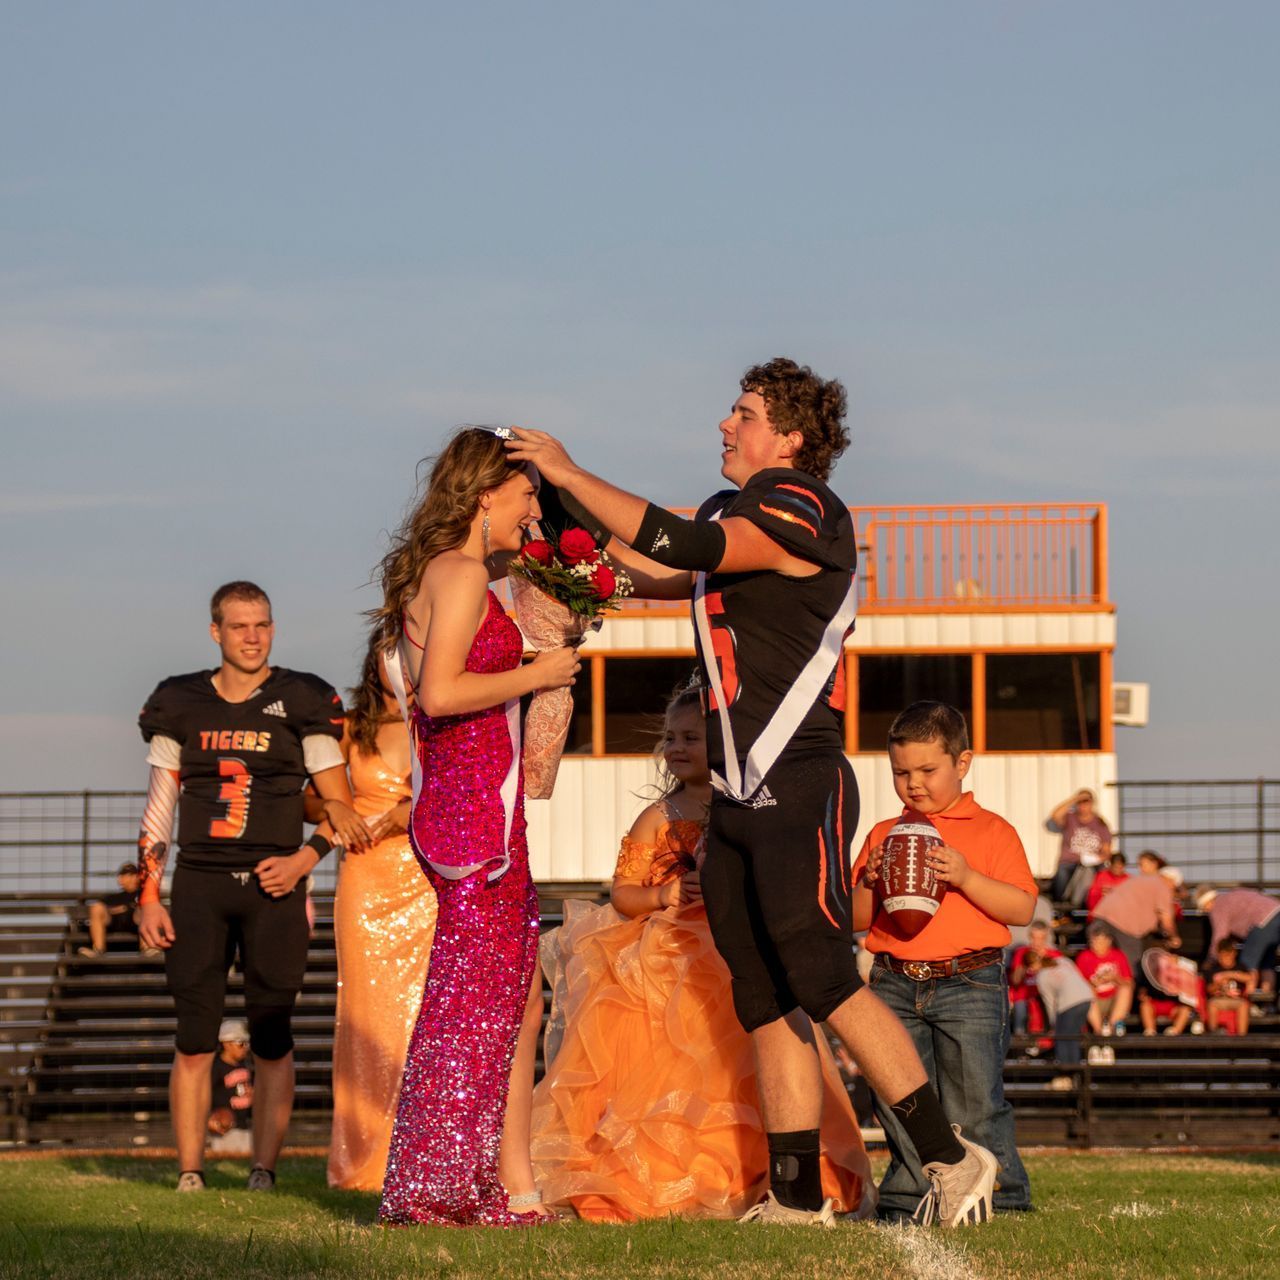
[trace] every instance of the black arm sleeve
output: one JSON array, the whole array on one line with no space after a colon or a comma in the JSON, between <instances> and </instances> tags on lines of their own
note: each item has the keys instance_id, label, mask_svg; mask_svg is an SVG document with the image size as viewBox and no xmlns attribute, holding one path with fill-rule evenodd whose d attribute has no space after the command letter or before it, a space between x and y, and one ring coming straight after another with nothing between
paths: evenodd
<instances>
[{"instance_id":1,"label":"black arm sleeve","mask_svg":"<svg viewBox=\"0 0 1280 1280\"><path fill-rule=\"evenodd\" d=\"M725 533L719 523L711 520L693 521L682 518L653 504L648 505L633 544L633 549L649 559L675 569L713 572L723 559L726 543Z\"/></svg>"}]
</instances>

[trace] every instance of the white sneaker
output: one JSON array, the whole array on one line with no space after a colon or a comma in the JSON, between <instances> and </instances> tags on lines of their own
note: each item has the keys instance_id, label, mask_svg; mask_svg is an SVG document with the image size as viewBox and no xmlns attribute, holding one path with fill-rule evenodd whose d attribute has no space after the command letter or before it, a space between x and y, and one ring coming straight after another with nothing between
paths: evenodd
<instances>
[{"instance_id":1,"label":"white sneaker","mask_svg":"<svg viewBox=\"0 0 1280 1280\"><path fill-rule=\"evenodd\" d=\"M923 1171L931 1186L912 1217L925 1227L935 1222L947 1228L989 1221L993 1215L993 1194L999 1164L991 1152L964 1138L957 1124L952 1129L965 1152L965 1158L956 1164L930 1163L923 1166Z\"/></svg>"},{"instance_id":2,"label":"white sneaker","mask_svg":"<svg viewBox=\"0 0 1280 1280\"><path fill-rule=\"evenodd\" d=\"M247 1186L248 1191L273 1191L275 1187L275 1173L261 1166L254 1166L248 1177Z\"/></svg>"},{"instance_id":3,"label":"white sneaker","mask_svg":"<svg viewBox=\"0 0 1280 1280\"><path fill-rule=\"evenodd\" d=\"M179 1193L203 1192L206 1186L203 1174L197 1171L187 1171L180 1174L176 1188Z\"/></svg>"},{"instance_id":4,"label":"white sneaker","mask_svg":"<svg viewBox=\"0 0 1280 1280\"><path fill-rule=\"evenodd\" d=\"M737 1220L741 1223L760 1222L774 1225L795 1226L814 1226L822 1228L834 1228L836 1224L832 1199L828 1197L817 1211L809 1211L790 1207L782 1204L770 1190L765 1199L750 1209Z\"/></svg>"},{"instance_id":5,"label":"white sneaker","mask_svg":"<svg viewBox=\"0 0 1280 1280\"><path fill-rule=\"evenodd\" d=\"M1074 1078L1069 1075L1059 1075L1048 1082L1047 1088L1054 1091L1070 1091L1076 1087Z\"/></svg>"}]
</instances>

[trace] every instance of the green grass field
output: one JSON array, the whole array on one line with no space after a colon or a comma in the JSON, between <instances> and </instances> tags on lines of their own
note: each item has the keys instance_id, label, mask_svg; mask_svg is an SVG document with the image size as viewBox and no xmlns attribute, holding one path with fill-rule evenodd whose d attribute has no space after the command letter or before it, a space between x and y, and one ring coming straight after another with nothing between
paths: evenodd
<instances>
[{"instance_id":1,"label":"green grass field","mask_svg":"<svg viewBox=\"0 0 1280 1280\"><path fill-rule=\"evenodd\" d=\"M560 1225L535 1231L381 1229L373 1225L376 1196L328 1190L320 1158L302 1157L281 1163L281 1186L273 1195L244 1192L245 1162L212 1163L207 1193L178 1197L171 1162L125 1156L0 1157L0 1278L68 1280L184 1280L188 1277L356 1277L369 1280L434 1277L486 1280L526 1277L740 1277L744 1280L854 1277L959 1280L1193 1277L1268 1278L1280 1277L1280 1156L1133 1155L1032 1155L1027 1158L1039 1210L960 1232L887 1230L867 1224L843 1225L836 1231L739 1227L732 1223L665 1220L628 1226Z\"/></svg>"}]
</instances>

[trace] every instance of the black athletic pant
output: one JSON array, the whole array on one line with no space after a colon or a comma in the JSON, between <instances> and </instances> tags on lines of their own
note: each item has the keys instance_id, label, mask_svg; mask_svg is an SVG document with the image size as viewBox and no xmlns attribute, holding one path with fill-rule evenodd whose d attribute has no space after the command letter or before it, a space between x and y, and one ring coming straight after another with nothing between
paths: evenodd
<instances>
[{"instance_id":1,"label":"black athletic pant","mask_svg":"<svg viewBox=\"0 0 1280 1280\"><path fill-rule=\"evenodd\" d=\"M309 938L305 898L305 879L287 896L273 899L263 891L252 872L208 871L179 866L174 875L170 909L176 939L166 953L166 979L177 1009L177 1049L188 1054L214 1052L218 1046L217 1034L224 1012L228 971L238 952L243 978L252 1052L263 1060L279 1060L292 1050L291 1014L304 978Z\"/></svg>"},{"instance_id":2,"label":"black athletic pant","mask_svg":"<svg viewBox=\"0 0 1280 1280\"><path fill-rule=\"evenodd\" d=\"M857 826L859 807L856 780L843 752L830 751L782 756L771 769L751 806L737 804L713 792L706 859L700 878L713 937L731 975L735 1012L747 1032L763 1026L799 1007L814 1021L822 1021L861 986L852 949L852 884L850 846Z\"/></svg>"}]
</instances>

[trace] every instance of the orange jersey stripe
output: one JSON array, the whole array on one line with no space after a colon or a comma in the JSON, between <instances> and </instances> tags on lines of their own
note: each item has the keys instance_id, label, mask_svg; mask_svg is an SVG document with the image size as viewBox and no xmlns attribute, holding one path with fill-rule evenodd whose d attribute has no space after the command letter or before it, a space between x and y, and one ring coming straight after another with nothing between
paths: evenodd
<instances>
[{"instance_id":1,"label":"orange jersey stripe","mask_svg":"<svg viewBox=\"0 0 1280 1280\"><path fill-rule=\"evenodd\" d=\"M820 859L818 894L818 905L833 927L840 928L828 909L825 901L827 885L827 852L821 829L819 829L818 836Z\"/></svg>"},{"instance_id":2,"label":"orange jersey stripe","mask_svg":"<svg viewBox=\"0 0 1280 1280\"><path fill-rule=\"evenodd\" d=\"M788 522L799 525L804 528L816 538L818 537L818 530L807 521L793 513L767 506L762 503L759 509L766 514L771 515Z\"/></svg>"},{"instance_id":3,"label":"orange jersey stripe","mask_svg":"<svg viewBox=\"0 0 1280 1280\"><path fill-rule=\"evenodd\" d=\"M802 495L812 501L817 507L821 515L825 518L825 509L821 501L816 494L802 487L785 483L781 483L775 487Z\"/></svg>"},{"instance_id":4,"label":"orange jersey stripe","mask_svg":"<svg viewBox=\"0 0 1280 1280\"><path fill-rule=\"evenodd\" d=\"M836 816L837 820L836 838L842 889L847 895L849 891L846 860L844 855L843 832L843 773L838 771L838 786Z\"/></svg>"}]
</instances>

